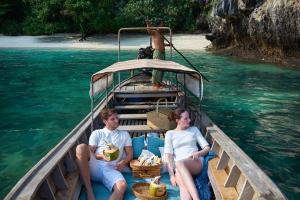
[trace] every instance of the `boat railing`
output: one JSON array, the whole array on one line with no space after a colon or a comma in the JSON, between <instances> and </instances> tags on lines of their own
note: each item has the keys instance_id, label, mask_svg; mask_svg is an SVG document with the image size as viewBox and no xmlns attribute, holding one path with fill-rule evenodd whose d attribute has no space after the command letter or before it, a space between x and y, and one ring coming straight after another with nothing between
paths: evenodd
<instances>
[{"instance_id":1,"label":"boat railing","mask_svg":"<svg viewBox=\"0 0 300 200\"><path fill-rule=\"evenodd\" d=\"M209 161L208 174L213 189L216 197L216 199L224 199L224 196L230 196L234 199L271 199L282 200L287 199L280 190L268 176L256 165L254 161L245 154L223 131L210 120L208 116L202 113L202 117L201 126L206 132L205 138L212 144L211 150L215 152L216 156L215 158Z\"/></svg>"}]
</instances>

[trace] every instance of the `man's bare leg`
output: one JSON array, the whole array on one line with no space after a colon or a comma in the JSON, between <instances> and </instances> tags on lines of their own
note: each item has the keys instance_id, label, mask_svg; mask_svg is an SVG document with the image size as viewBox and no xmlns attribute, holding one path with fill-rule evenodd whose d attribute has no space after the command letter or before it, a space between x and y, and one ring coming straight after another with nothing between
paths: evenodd
<instances>
[{"instance_id":1,"label":"man's bare leg","mask_svg":"<svg viewBox=\"0 0 300 200\"><path fill-rule=\"evenodd\" d=\"M85 186L87 190L88 200L95 200L95 198L91 184L90 178L89 161L90 157L90 153L89 146L85 144L78 144L76 148L76 161L80 171L81 176L83 180Z\"/></svg>"},{"instance_id":2,"label":"man's bare leg","mask_svg":"<svg viewBox=\"0 0 300 200\"><path fill-rule=\"evenodd\" d=\"M194 200L198 200L200 199L197 191L196 188L192 175L196 175L199 174L202 168L202 164L201 160L197 159L196 160L190 159L184 159L186 160L176 162L176 166L177 172L179 172L181 176L183 181L185 186Z\"/></svg>"},{"instance_id":3,"label":"man's bare leg","mask_svg":"<svg viewBox=\"0 0 300 200\"><path fill-rule=\"evenodd\" d=\"M127 182L126 184L125 180L119 180L121 181L117 181L113 188L113 192L109 199L110 200L119 200L123 199L123 197L127 187Z\"/></svg>"}]
</instances>

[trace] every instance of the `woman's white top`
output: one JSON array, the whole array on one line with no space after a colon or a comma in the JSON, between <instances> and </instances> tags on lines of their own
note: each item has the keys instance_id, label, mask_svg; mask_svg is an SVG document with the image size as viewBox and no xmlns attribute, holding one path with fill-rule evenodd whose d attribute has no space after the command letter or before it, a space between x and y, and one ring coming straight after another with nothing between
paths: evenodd
<instances>
[{"instance_id":1,"label":"woman's white top","mask_svg":"<svg viewBox=\"0 0 300 200\"><path fill-rule=\"evenodd\" d=\"M172 130L166 132L164 148L164 154L173 154L175 162L176 161L184 159L185 159L191 156L193 152L199 151L198 150L197 143L199 144L202 149L206 146L210 145L208 143L202 135L200 131L197 127L190 127L185 130L180 131Z\"/></svg>"}]
</instances>

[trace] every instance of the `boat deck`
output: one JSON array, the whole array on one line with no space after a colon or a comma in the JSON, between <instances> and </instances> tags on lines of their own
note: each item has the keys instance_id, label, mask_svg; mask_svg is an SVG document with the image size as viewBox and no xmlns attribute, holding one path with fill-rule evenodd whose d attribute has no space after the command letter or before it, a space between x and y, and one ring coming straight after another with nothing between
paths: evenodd
<instances>
[{"instance_id":1,"label":"boat deck","mask_svg":"<svg viewBox=\"0 0 300 200\"><path fill-rule=\"evenodd\" d=\"M137 198L132 194L131 188L134 183L144 182L148 182L151 180L149 179L135 179L133 178L131 173L123 173L124 177L125 178L128 185L124 198L126 200L135 200L139 199ZM170 200L178 200L179 198L179 191L178 187L174 187L170 184L169 177L168 173L162 174L161 181L166 184L167 188L167 199ZM111 194L111 192L106 189L103 184L102 184L98 182L92 182L92 184L94 192L96 199L102 200L107 199L108 199ZM83 189L80 195L79 200L86 200L87 198L86 191L87 190Z\"/></svg>"}]
</instances>

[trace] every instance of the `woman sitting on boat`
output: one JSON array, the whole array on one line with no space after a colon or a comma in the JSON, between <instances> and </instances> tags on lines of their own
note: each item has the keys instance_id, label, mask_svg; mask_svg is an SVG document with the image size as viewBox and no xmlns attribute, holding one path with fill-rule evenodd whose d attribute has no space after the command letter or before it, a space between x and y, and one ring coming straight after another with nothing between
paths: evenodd
<instances>
[{"instance_id":1,"label":"woman sitting on boat","mask_svg":"<svg viewBox=\"0 0 300 200\"><path fill-rule=\"evenodd\" d=\"M200 131L197 127L190 127L190 120L188 111L181 108L179 108L174 111L174 119L176 120L177 126L174 130L167 131L165 138L164 154L166 155L171 184L174 186L178 185L180 190L180 198L185 200L190 199L196 200L200 199L194 182L193 177L199 175L201 171L203 163L203 157L209 152L210 148L208 143L202 135ZM197 144L198 143L202 149L199 152ZM175 174L174 171L174 160L175 162Z\"/></svg>"}]
</instances>

